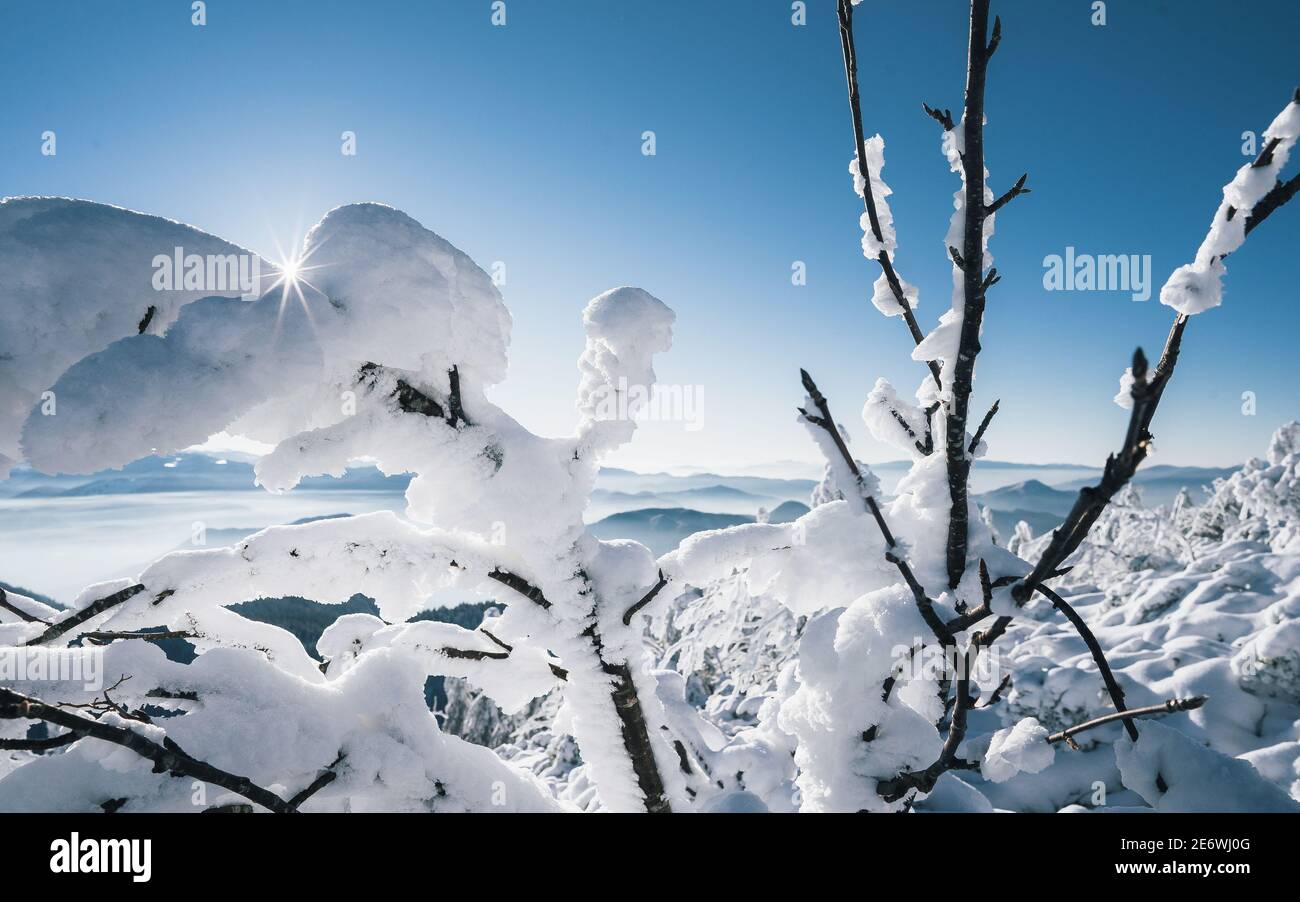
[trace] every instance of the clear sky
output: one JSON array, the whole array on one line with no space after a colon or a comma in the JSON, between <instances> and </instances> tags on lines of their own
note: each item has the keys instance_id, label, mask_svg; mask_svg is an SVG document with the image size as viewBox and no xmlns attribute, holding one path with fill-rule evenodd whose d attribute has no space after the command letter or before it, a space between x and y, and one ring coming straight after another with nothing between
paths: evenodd
<instances>
[{"instance_id":1,"label":"clear sky","mask_svg":"<svg viewBox=\"0 0 1300 902\"><path fill-rule=\"evenodd\" d=\"M878 268L860 255L859 211L847 171L852 146L833 2L809 0L806 26L794 27L787 0L506 1L507 25L492 26L490 0L411 2L210 0L206 27L191 26L188 0L5 0L1 5L0 193L80 196L179 219L270 255L337 204L373 199L400 207L483 264L506 263L504 294L515 318L510 377L493 397L532 429L551 435L571 430L584 301L609 286L640 284L677 310L676 344L657 369L663 382L702 387L701 429L650 423L614 462L643 469L692 464L722 469L781 459L816 459L811 442L794 420L800 365L811 369L868 461L898 456L867 438L857 412L879 374L909 393L922 375L900 320L881 318L867 300ZM1043 257L1066 252L1152 255L1153 295L1174 267L1190 260L1242 155L1242 132L1263 130L1300 80L1300 5L1292 0L1111 0L1105 26L1092 26L1086 0L993 0L1005 29L988 81L987 161L998 194L1028 170L1033 191L1000 213L991 249L1003 279L990 293L974 403L976 415L1000 397L989 455L1006 461L1099 463L1121 441L1126 414L1110 402L1135 344L1157 354L1173 314L1155 300L1135 304L1125 292L1045 292ZM1292 204L1259 229L1230 261L1224 306L1197 317L1187 332L1180 369L1155 421L1157 463L1228 464L1262 452L1273 428L1300 414L1297 362L1300 208ZM961 106L967 17L961 0L865 0L856 13L866 131L883 133L903 276L921 287L920 324L928 330L950 302L949 264L942 245L957 181L939 152L939 129L919 105ZM43 131L57 131L57 157L39 154ZM357 155L339 153L344 130L357 134ZM791 285L792 262L806 263L807 285ZM1257 415L1242 415L1242 392L1255 392ZM656 132L656 155L642 155L643 131Z\"/></svg>"}]
</instances>

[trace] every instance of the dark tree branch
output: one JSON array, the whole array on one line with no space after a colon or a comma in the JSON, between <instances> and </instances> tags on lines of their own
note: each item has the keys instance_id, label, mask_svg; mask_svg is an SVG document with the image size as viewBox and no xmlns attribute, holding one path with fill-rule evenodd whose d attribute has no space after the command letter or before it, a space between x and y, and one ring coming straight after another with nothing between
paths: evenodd
<instances>
[{"instance_id":1,"label":"dark tree branch","mask_svg":"<svg viewBox=\"0 0 1300 902\"><path fill-rule=\"evenodd\" d=\"M447 658L469 660L502 660L510 658L510 651L499 651L495 652L479 649L463 649L455 647L440 647L436 651Z\"/></svg>"},{"instance_id":2,"label":"dark tree branch","mask_svg":"<svg viewBox=\"0 0 1300 902\"><path fill-rule=\"evenodd\" d=\"M462 425L473 425L465 414L463 409L459 374L458 367L454 366L448 372L450 389L448 403L450 409L448 419L450 425L456 428Z\"/></svg>"},{"instance_id":3,"label":"dark tree branch","mask_svg":"<svg viewBox=\"0 0 1300 902\"><path fill-rule=\"evenodd\" d=\"M1287 181L1279 181L1252 209L1246 221L1245 231L1247 235L1277 209L1292 199L1300 190L1300 172Z\"/></svg>"},{"instance_id":4,"label":"dark tree branch","mask_svg":"<svg viewBox=\"0 0 1300 902\"><path fill-rule=\"evenodd\" d=\"M933 602L915 577L908 563L896 553L898 543L890 530L876 501L867 491L861 471L848 449L830 411L828 402L806 370L801 370L802 384L820 415L812 414L800 407L799 412L810 422L826 431L831 437L841 457L856 481L859 492L885 540L887 547L885 558L895 565L912 592L923 617L941 643L946 646L952 645L955 640L935 611Z\"/></svg>"},{"instance_id":5,"label":"dark tree branch","mask_svg":"<svg viewBox=\"0 0 1300 902\"><path fill-rule=\"evenodd\" d=\"M955 124L952 118L951 111L947 109L940 110L936 108L932 108L927 104L923 103L922 105L925 113L939 123L945 132L951 131L955 128Z\"/></svg>"},{"instance_id":6,"label":"dark tree branch","mask_svg":"<svg viewBox=\"0 0 1300 902\"><path fill-rule=\"evenodd\" d=\"M1024 604L1043 581L1061 572L1060 566L1077 549L1112 498L1131 478L1148 453L1152 437L1149 428L1166 386L1172 378L1179 356L1182 339L1189 317L1179 313L1170 330L1154 375L1146 380L1147 361L1139 348L1133 363L1133 406L1124 442L1119 454L1108 457L1101 481L1096 485L1082 489L1071 511L1060 528L1054 531L1051 542L1031 574L1011 591L1017 603ZM1279 181L1250 212L1244 230L1247 235L1300 190L1300 174L1285 182ZM1300 104L1300 89L1291 102Z\"/></svg>"},{"instance_id":7,"label":"dark tree branch","mask_svg":"<svg viewBox=\"0 0 1300 902\"><path fill-rule=\"evenodd\" d=\"M671 808L653 752L649 732L630 667L625 664L612 664L605 659L603 643L594 620L582 634L591 644L603 671L612 678L610 697L620 721L623 743L644 796L646 808L650 813L671 813ZM552 605L539 588L515 574L496 568L488 576L512 589L544 609L550 609ZM567 679L568 672L551 664L551 671L561 680ZM580 574L587 583L587 592L592 590L585 574Z\"/></svg>"},{"instance_id":8,"label":"dark tree branch","mask_svg":"<svg viewBox=\"0 0 1300 902\"><path fill-rule=\"evenodd\" d=\"M333 782L338 776L336 769L345 759L345 754L341 751L337 758L329 765L306 787L289 800L288 805L291 811L297 811L303 803L326 786Z\"/></svg>"},{"instance_id":9,"label":"dark tree branch","mask_svg":"<svg viewBox=\"0 0 1300 902\"><path fill-rule=\"evenodd\" d=\"M628 756L648 813L672 813L672 809L654 752L649 730L630 666L625 663L614 663L607 660L602 640L594 618L583 634L591 644L603 672L611 678L610 697L619 720L622 741Z\"/></svg>"},{"instance_id":10,"label":"dark tree branch","mask_svg":"<svg viewBox=\"0 0 1300 902\"><path fill-rule=\"evenodd\" d=\"M1056 609L1067 617L1087 646L1099 670L1108 693L1119 717L1123 719L1125 728L1132 740L1138 740L1138 733L1131 717L1124 716L1127 710L1123 691L1116 680L1098 640L1080 615L1063 599L1050 589L1040 585L1035 589L1048 598Z\"/></svg>"},{"instance_id":11,"label":"dark tree branch","mask_svg":"<svg viewBox=\"0 0 1300 902\"><path fill-rule=\"evenodd\" d=\"M990 47L987 41L989 0L971 0L967 79L962 123L964 150L961 162L964 174L964 236L958 266L963 275L964 310L956 360L953 364L950 389L952 396L946 419L946 451L951 504L949 515L946 553L949 589L956 589L965 570L969 522L968 481L970 466L966 440L969 400L973 387L974 365L980 350L979 338L985 303L983 276L984 251L983 244L986 217L983 131L985 86ZM991 46L995 48L1001 34L998 26Z\"/></svg>"},{"instance_id":12,"label":"dark tree branch","mask_svg":"<svg viewBox=\"0 0 1300 902\"><path fill-rule=\"evenodd\" d=\"M291 813L295 810L280 797L245 778L227 772L190 756L167 737L159 744L127 728L115 726L75 714L5 688L0 688L0 719L28 719L45 721L86 736L122 746L154 762L154 772L195 778L232 791L275 813Z\"/></svg>"},{"instance_id":13,"label":"dark tree branch","mask_svg":"<svg viewBox=\"0 0 1300 902\"><path fill-rule=\"evenodd\" d=\"M28 641L27 646L43 644L57 638L77 626L126 601L145 590L143 584L136 584L93 602L64 619L51 624L41 635Z\"/></svg>"},{"instance_id":14,"label":"dark tree branch","mask_svg":"<svg viewBox=\"0 0 1300 902\"><path fill-rule=\"evenodd\" d=\"M1015 185L990 205L986 205L985 209L986 215L991 215L995 213L1003 206L1011 200L1023 194L1032 193L1032 189L1024 187L1027 177L1027 172L1020 177Z\"/></svg>"},{"instance_id":15,"label":"dark tree branch","mask_svg":"<svg viewBox=\"0 0 1300 902\"><path fill-rule=\"evenodd\" d=\"M623 615L622 621L625 626L630 624L632 619L635 614L649 604L666 585L668 581L661 568L659 572L659 577L656 583L642 598L627 609Z\"/></svg>"},{"instance_id":16,"label":"dark tree branch","mask_svg":"<svg viewBox=\"0 0 1300 902\"><path fill-rule=\"evenodd\" d=\"M1171 699L1161 703L1105 715L1071 727L1049 736L1046 742L1053 743L1064 741L1070 742L1073 735L1123 719L1128 720L1132 718L1172 713L1197 709L1204 705L1208 699L1205 695L1182 699Z\"/></svg>"},{"instance_id":17,"label":"dark tree branch","mask_svg":"<svg viewBox=\"0 0 1300 902\"><path fill-rule=\"evenodd\" d=\"M552 605L545 597L541 590L515 574L497 568L486 575L492 579L505 585L544 609L549 609Z\"/></svg>"},{"instance_id":18,"label":"dark tree branch","mask_svg":"<svg viewBox=\"0 0 1300 902\"><path fill-rule=\"evenodd\" d=\"M1011 675L1006 675L1000 682L988 699L976 706L981 709L990 707L998 702L1005 690L1011 686Z\"/></svg>"},{"instance_id":19,"label":"dark tree branch","mask_svg":"<svg viewBox=\"0 0 1300 902\"><path fill-rule=\"evenodd\" d=\"M42 752L72 744L84 735L74 731L56 736L40 739L0 739L0 750L15 751L27 751Z\"/></svg>"},{"instance_id":20,"label":"dark tree branch","mask_svg":"<svg viewBox=\"0 0 1300 902\"><path fill-rule=\"evenodd\" d=\"M449 394L445 408L439 401L401 377L396 377L396 388L392 396L397 400L399 408L404 412L442 420L455 429L463 425L473 425L463 411L459 371L454 365L448 372ZM361 365L358 378L372 386L379 374L388 369L372 362Z\"/></svg>"},{"instance_id":21,"label":"dark tree branch","mask_svg":"<svg viewBox=\"0 0 1300 902\"><path fill-rule=\"evenodd\" d=\"M939 756L931 765L920 771L904 772L891 779L878 781L877 792L887 803L897 801L914 790L925 793L931 791L941 775L950 769L964 769L974 765L957 757L957 752L966 735L968 723L968 712L975 705L970 690L970 674L982 649L989 646L1002 634L1011 618L1000 618L987 633L975 633L963 657L961 667L956 679L956 700L947 735Z\"/></svg>"},{"instance_id":22,"label":"dark tree branch","mask_svg":"<svg viewBox=\"0 0 1300 902\"><path fill-rule=\"evenodd\" d=\"M0 588L0 607L10 612L25 622L34 622L49 626L48 622L41 619L23 610L9 601L7 594L3 588Z\"/></svg>"},{"instance_id":23,"label":"dark tree branch","mask_svg":"<svg viewBox=\"0 0 1300 902\"><path fill-rule=\"evenodd\" d=\"M133 631L95 631L81 634L78 638L88 640L97 644L105 644L120 640L132 640L157 641L168 639L189 639L198 638L198 634L187 631L176 631L166 630L155 632Z\"/></svg>"},{"instance_id":24,"label":"dark tree branch","mask_svg":"<svg viewBox=\"0 0 1300 902\"><path fill-rule=\"evenodd\" d=\"M996 400L984 417L979 426L969 445L969 453L974 454L988 427L993 418L999 410L1000 400Z\"/></svg>"},{"instance_id":25,"label":"dark tree branch","mask_svg":"<svg viewBox=\"0 0 1300 902\"><path fill-rule=\"evenodd\" d=\"M846 76L859 174L864 183L863 198L873 236L882 249L876 258L884 274L915 344L920 344L924 337L887 251L883 249L883 237L871 184L870 174L865 155L865 146L852 19L853 11L851 0L838 0L839 29ZM940 386L940 370L936 361L926 361L936 386Z\"/></svg>"},{"instance_id":26,"label":"dark tree branch","mask_svg":"<svg viewBox=\"0 0 1300 902\"><path fill-rule=\"evenodd\" d=\"M985 54L986 59L992 57L999 45L1001 40L1001 24L1000 17L995 17L991 38L987 46Z\"/></svg>"}]
</instances>

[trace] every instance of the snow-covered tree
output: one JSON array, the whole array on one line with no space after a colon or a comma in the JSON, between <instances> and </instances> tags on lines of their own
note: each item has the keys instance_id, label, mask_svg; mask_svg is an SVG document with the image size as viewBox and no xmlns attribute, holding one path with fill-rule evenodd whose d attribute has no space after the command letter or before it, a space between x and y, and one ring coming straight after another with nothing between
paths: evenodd
<instances>
[{"instance_id":1,"label":"snow-covered tree","mask_svg":"<svg viewBox=\"0 0 1300 902\"><path fill-rule=\"evenodd\" d=\"M487 400L483 388L503 377L510 321L491 278L452 246L397 210L367 203L333 210L306 237L300 268L255 302L211 297L189 303L163 335L133 334L81 359L53 383L59 415L30 414L23 432L23 454L47 471L85 472L187 447L224 428L277 443L257 465L257 481L271 491L288 491L306 475L341 474L350 460L370 457L386 473L412 472L406 519L383 513L267 529L230 548L171 553L137 578L89 587L62 617L9 600L34 616L0 626L8 644L59 645L78 638L107 643L106 666L127 676L94 729L115 725L117 742L132 747L137 733L182 746L187 756L288 789L311 783L319 770L338 776L314 804L416 807L547 807L541 785L518 774L493 797L506 765L472 767L486 753L439 732L421 697L427 674L467 677L509 712L562 684L568 716L605 808L662 811L689 802L632 616L663 585L650 552L634 542L599 542L586 533L581 516L602 455L630 438L639 406L654 381L652 357L670 346L673 312L640 288L617 288L590 301L583 315L588 344L579 362L579 429L563 440L536 437ZM229 605L252 598L292 594L341 603L358 591L374 598L384 619L359 613L338 618L317 643L328 664L322 673L290 633L230 612ZM405 623L435 590L452 586L509 590L506 612L474 631L431 621ZM178 669L146 642L153 628L188 639L201 652L197 665ZM156 689L189 697L183 717L132 723ZM95 734L88 717L69 721L9 692L6 710L67 727L72 735ZM379 749L356 724L347 686L372 694L369 723L392 723ZM68 763L61 757L35 760L0 785L1 795ZM132 781L129 805L168 804L188 789L143 791ZM64 703L85 698L62 685L42 685L40 698ZM96 791L112 782L111 769L78 778ZM149 235L127 234L121 252L148 241ZM78 204L85 218L102 214L97 204ZM233 727L225 722L243 707L249 716ZM274 809L269 796L244 796ZM172 762L171 771L204 777Z\"/></svg>"},{"instance_id":2,"label":"snow-covered tree","mask_svg":"<svg viewBox=\"0 0 1300 902\"><path fill-rule=\"evenodd\" d=\"M853 30L854 0L839 0L838 12L856 151L849 168L862 203L863 251L881 267L871 300L883 315L902 318L915 345L912 356L927 368L912 401L881 378L868 396L862 419L873 436L911 458L912 466L887 503L872 472L853 457L844 431L808 372L800 417L827 458L830 486L818 495L823 502L793 524L760 524L694 536L660 562L670 578L703 589L705 606L740 592L775 601L808 621L778 686L772 686L757 725L732 741L764 745L778 777L795 780L803 810L902 810L924 799L947 771L981 767L993 783L1050 766L1053 746L1114 720L1125 725L1121 765L1124 783L1155 807L1206 802L1189 789L1209 765L1184 752L1166 729L1138 732L1136 716L1198 709L1202 698L1174 698L1134 714L1094 632L1066 599L1051 588L1151 450L1151 419L1176 367L1181 339L1192 316L1218 304L1225 257L1300 187L1300 177L1278 180L1300 131L1300 92L1265 132L1265 149L1232 180L1195 262L1174 271L1160 296L1178 315L1154 372L1139 349L1124 380L1120 398L1133 412L1121 450L1108 460L1100 483L1082 490L1065 523L1039 544L1017 535L1012 552L1000 546L967 492L971 466L988 448L984 437L998 406L996 402L973 430L969 414L986 297L999 279L988 249L997 213L1028 190L1023 175L1001 196L991 190L984 156L985 88L990 62L1002 39L1000 19L989 20L989 0L971 1L967 78L962 115L924 106L942 130L941 152L961 181L944 244L952 263L952 305L927 335L913 313L920 294L897 270L898 242L883 175L884 141L863 131ZM1055 612L1065 618L1091 668L1088 685L1103 689L1115 716L1097 721L1086 703L1072 710L1087 723L1064 719L1050 730L1028 715L985 741L966 742L971 712L999 701L1013 680L1004 665L977 677L980 660L999 653L991 645L1012 630L1018 640ZM1103 528L1126 544L1142 543L1163 528L1131 492ZM1183 562L1187 538L1169 523L1170 540L1145 549L1147 555L1169 551L1164 563ZM1285 808L1291 803L1271 785L1257 795ZM937 650L943 668L919 666ZM1273 483L1285 482L1281 461L1273 464ZM1018 691L1022 710L1029 695L1029 680ZM1185 524L1185 504L1171 516ZM778 752L793 750L793 768Z\"/></svg>"}]
</instances>

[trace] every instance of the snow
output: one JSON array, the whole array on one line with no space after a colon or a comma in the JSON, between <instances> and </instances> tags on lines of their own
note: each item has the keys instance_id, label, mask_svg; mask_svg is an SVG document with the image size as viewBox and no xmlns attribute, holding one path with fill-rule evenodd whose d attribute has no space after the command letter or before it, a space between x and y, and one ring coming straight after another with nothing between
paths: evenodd
<instances>
[{"instance_id":1,"label":"snow","mask_svg":"<svg viewBox=\"0 0 1300 902\"><path fill-rule=\"evenodd\" d=\"M60 402L58 416L29 415L23 433L23 450L32 465L47 472L83 473L124 464L153 452L165 454L196 444L223 430L272 443L290 440L299 432L347 421L347 392L356 392L357 373L368 362L405 370L412 382L428 384L446 396L450 367L457 367L468 397L504 376L510 320L492 279L458 250L399 211L377 204L357 204L334 209L308 233L303 246L302 284L273 286L254 303L209 297L186 306L164 334L127 335L77 362L52 387Z\"/></svg>"},{"instance_id":2,"label":"snow","mask_svg":"<svg viewBox=\"0 0 1300 902\"><path fill-rule=\"evenodd\" d=\"M917 406L902 399L888 380L880 377L869 395L862 411L863 420L874 438L908 454L912 459L923 455L916 445L923 442L930 429L925 412Z\"/></svg>"},{"instance_id":3,"label":"snow","mask_svg":"<svg viewBox=\"0 0 1300 902\"><path fill-rule=\"evenodd\" d=\"M1016 723L1013 727L996 731L992 737L984 757L981 770L984 777L995 783L1003 783L1020 773L1039 773L1051 765L1055 757L1054 747L1046 741L1050 732L1034 718L1025 718Z\"/></svg>"},{"instance_id":4,"label":"snow","mask_svg":"<svg viewBox=\"0 0 1300 902\"><path fill-rule=\"evenodd\" d=\"M939 323L912 351L912 359L923 362L941 360L941 382L945 389L945 397L953 381L953 369L956 363L962 327L966 313L965 274L954 260L951 269L953 287L951 308L941 315ZM951 170L961 178L963 185L953 194L953 210L943 247L943 254L948 257L950 247L960 250L964 247L966 206L965 172L962 157L964 150L964 117L953 129L944 131L941 141L941 148ZM989 251L989 241L994 233L996 214L985 216L982 236L983 266L985 271L992 267L993 258ZM988 182L989 171L985 168L984 204L989 205L995 200Z\"/></svg>"},{"instance_id":5,"label":"snow","mask_svg":"<svg viewBox=\"0 0 1300 902\"><path fill-rule=\"evenodd\" d=\"M862 247L864 255L869 259L876 260L882 251L892 258L898 248L892 213L886 199L893 192L880 176L884 165L884 139L878 134L864 141L865 159L882 240L877 240L871 226L869 214L864 210L860 218L860 226L863 231ZM849 166L855 192L860 197L864 196L865 182L862 176L860 163L856 153Z\"/></svg>"},{"instance_id":6,"label":"snow","mask_svg":"<svg viewBox=\"0 0 1300 902\"><path fill-rule=\"evenodd\" d=\"M0 200L0 480L23 456L18 443L25 419L49 423L77 418L77 397L63 395L55 385L55 415L49 417L38 410L43 394L70 365L123 339L137 334L151 307L155 310L146 330L149 337L159 336L175 322L182 309L200 298L220 294L237 298L240 290L155 290L153 259L160 254L170 258L179 246L187 255L252 255L249 251L181 223L104 204L58 197L11 197Z\"/></svg>"},{"instance_id":7,"label":"snow","mask_svg":"<svg viewBox=\"0 0 1300 902\"><path fill-rule=\"evenodd\" d=\"M1144 723L1136 743L1125 738L1115 745L1116 758L1125 785L1139 793L1146 802L1158 811L1201 812L1300 812L1300 805L1279 788L1266 780L1248 762L1224 756L1204 747L1178 731L1159 723ZM1163 792L1158 785L1158 776L1167 787Z\"/></svg>"}]
</instances>

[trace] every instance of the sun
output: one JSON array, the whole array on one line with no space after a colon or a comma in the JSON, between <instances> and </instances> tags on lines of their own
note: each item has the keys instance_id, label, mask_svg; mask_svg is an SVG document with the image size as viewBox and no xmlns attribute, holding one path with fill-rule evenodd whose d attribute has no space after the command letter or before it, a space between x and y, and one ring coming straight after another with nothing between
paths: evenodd
<instances>
[{"instance_id":1,"label":"sun","mask_svg":"<svg viewBox=\"0 0 1300 902\"><path fill-rule=\"evenodd\" d=\"M316 245L305 253L299 252L284 253L277 240L277 246L279 261L275 263L275 279L271 286L271 290L280 288L280 295L274 334L279 335L285 312L292 299L296 299L312 329L316 328L315 319L302 286L324 297L324 292L307 279L307 272L324 267L317 265L308 265L308 260L321 245Z\"/></svg>"}]
</instances>

